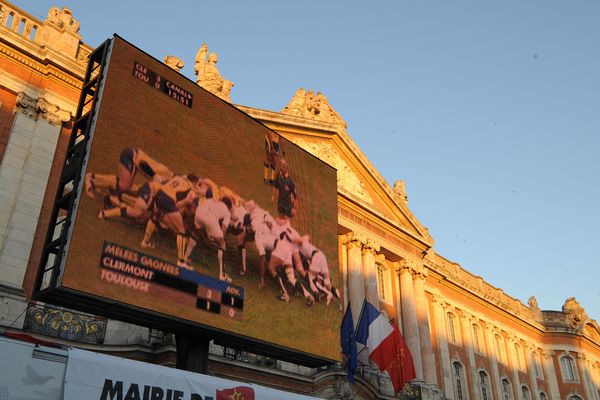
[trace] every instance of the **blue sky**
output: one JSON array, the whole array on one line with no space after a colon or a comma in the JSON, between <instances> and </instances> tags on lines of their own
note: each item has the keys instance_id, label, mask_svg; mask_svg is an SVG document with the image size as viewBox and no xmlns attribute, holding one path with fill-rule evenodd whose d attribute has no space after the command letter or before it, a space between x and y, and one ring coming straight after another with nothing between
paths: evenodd
<instances>
[{"instance_id":1,"label":"blue sky","mask_svg":"<svg viewBox=\"0 0 600 400\"><path fill-rule=\"evenodd\" d=\"M600 319L600 263L595 253L600 243L600 135L600 23L600 2L592 1L459 1L297 2L275 1L173 1L169 2L125 1L82 2L78 1L14 0L17 5L43 19L51 5L68 6L80 21L83 40L95 46L116 32L157 58L175 54L187 63L182 73L193 79L193 59L203 41L220 56L218 66L223 76L236 83L231 95L234 103L280 111L300 86L322 91L348 124L348 133L389 183L405 178L410 209L434 236L436 251L525 303L534 294L542 309L560 309L566 298L575 295L592 318Z\"/></svg>"}]
</instances>

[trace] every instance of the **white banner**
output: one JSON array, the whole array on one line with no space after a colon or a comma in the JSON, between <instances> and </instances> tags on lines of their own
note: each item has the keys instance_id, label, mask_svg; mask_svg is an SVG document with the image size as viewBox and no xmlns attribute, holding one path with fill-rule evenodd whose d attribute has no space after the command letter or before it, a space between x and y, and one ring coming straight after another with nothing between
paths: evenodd
<instances>
[{"instance_id":1,"label":"white banner","mask_svg":"<svg viewBox=\"0 0 600 400\"><path fill-rule=\"evenodd\" d=\"M130 360L76 349L70 349L65 377L64 400L278 400L282 399L303 400L315 400L315 398L272 389L256 385L219 378Z\"/></svg>"}]
</instances>

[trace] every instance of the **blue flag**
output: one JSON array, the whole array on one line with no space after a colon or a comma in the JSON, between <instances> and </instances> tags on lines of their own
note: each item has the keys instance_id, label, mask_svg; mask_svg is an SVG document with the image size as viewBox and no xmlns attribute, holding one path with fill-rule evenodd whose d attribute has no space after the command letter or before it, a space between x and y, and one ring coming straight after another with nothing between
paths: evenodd
<instances>
[{"instance_id":1,"label":"blue flag","mask_svg":"<svg viewBox=\"0 0 600 400\"><path fill-rule=\"evenodd\" d=\"M354 385L354 374L357 368L357 350L354 329L354 324L350 305L348 305L341 324L341 347L342 353L346 356L347 360L346 365L348 381Z\"/></svg>"},{"instance_id":2,"label":"blue flag","mask_svg":"<svg viewBox=\"0 0 600 400\"><path fill-rule=\"evenodd\" d=\"M359 322L356 331L356 341L363 344L363 345L367 345L367 341L369 336L369 328L372 323L380 316L380 312L371 304L365 300L361 314L359 318Z\"/></svg>"}]
</instances>

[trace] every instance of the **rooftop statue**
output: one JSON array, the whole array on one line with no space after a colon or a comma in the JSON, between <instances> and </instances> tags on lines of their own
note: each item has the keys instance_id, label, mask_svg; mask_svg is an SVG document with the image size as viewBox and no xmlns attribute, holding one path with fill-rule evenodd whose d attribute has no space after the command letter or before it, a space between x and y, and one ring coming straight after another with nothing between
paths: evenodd
<instances>
[{"instance_id":1,"label":"rooftop statue","mask_svg":"<svg viewBox=\"0 0 600 400\"><path fill-rule=\"evenodd\" d=\"M220 73L216 65L218 61L218 55L213 52L209 53L207 45L204 42L198 51L195 60L194 71L198 78L196 83L205 89L226 101L231 102L230 95L231 89L234 85L234 83L223 78Z\"/></svg>"},{"instance_id":2,"label":"rooftop statue","mask_svg":"<svg viewBox=\"0 0 600 400\"><path fill-rule=\"evenodd\" d=\"M347 128L347 124L337 112L333 109L325 95L320 92L315 93L311 90L305 91L302 87L296 91L294 96L282 111L282 113L325 122L339 124L346 128Z\"/></svg>"},{"instance_id":3,"label":"rooftop statue","mask_svg":"<svg viewBox=\"0 0 600 400\"><path fill-rule=\"evenodd\" d=\"M165 56L164 61L165 64L174 70L178 72L184 67L184 62L179 58L175 56Z\"/></svg>"},{"instance_id":4,"label":"rooftop statue","mask_svg":"<svg viewBox=\"0 0 600 400\"><path fill-rule=\"evenodd\" d=\"M573 296L567 299L562 307L562 311L567 315L567 320L573 328L578 330L582 329L585 324L589 319L589 318L583 307L580 304Z\"/></svg>"},{"instance_id":5,"label":"rooftop statue","mask_svg":"<svg viewBox=\"0 0 600 400\"><path fill-rule=\"evenodd\" d=\"M69 8L63 7L62 10L57 7L51 7L48 13L46 21L50 22L62 29L76 33L78 33L80 28L80 22L73 17L72 12Z\"/></svg>"}]
</instances>

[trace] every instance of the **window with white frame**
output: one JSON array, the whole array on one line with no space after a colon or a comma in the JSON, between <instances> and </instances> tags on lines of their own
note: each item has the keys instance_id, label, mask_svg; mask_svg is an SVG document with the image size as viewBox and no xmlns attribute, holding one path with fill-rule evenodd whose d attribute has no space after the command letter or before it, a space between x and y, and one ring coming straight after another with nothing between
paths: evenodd
<instances>
[{"instance_id":1,"label":"window with white frame","mask_svg":"<svg viewBox=\"0 0 600 400\"><path fill-rule=\"evenodd\" d=\"M490 390L489 383L488 375L484 371L480 371L479 374L479 380L480 392L482 400L490 400L492 399Z\"/></svg>"},{"instance_id":2,"label":"window with white frame","mask_svg":"<svg viewBox=\"0 0 600 400\"><path fill-rule=\"evenodd\" d=\"M459 343L458 331L457 318L453 313L449 312L447 314L448 337L451 342L455 343Z\"/></svg>"},{"instance_id":3,"label":"window with white frame","mask_svg":"<svg viewBox=\"0 0 600 400\"><path fill-rule=\"evenodd\" d=\"M462 400L466 399L466 385L464 371L462 364L457 361L453 363L454 382L455 386L454 388L455 392L455 396L457 400Z\"/></svg>"},{"instance_id":4,"label":"window with white frame","mask_svg":"<svg viewBox=\"0 0 600 400\"><path fill-rule=\"evenodd\" d=\"M570 395L568 398L568 400L583 400L580 396L576 395Z\"/></svg>"},{"instance_id":5,"label":"window with white frame","mask_svg":"<svg viewBox=\"0 0 600 400\"><path fill-rule=\"evenodd\" d=\"M501 382L502 386L502 392L503 400L512 400L512 392L511 385L508 379L504 378Z\"/></svg>"},{"instance_id":6,"label":"window with white frame","mask_svg":"<svg viewBox=\"0 0 600 400\"><path fill-rule=\"evenodd\" d=\"M548 399L547 395L543 392L540 392L539 394L540 400L548 400Z\"/></svg>"},{"instance_id":7,"label":"window with white frame","mask_svg":"<svg viewBox=\"0 0 600 400\"><path fill-rule=\"evenodd\" d=\"M576 382L577 380L576 368L574 359L568 356L564 356L560 358L560 363L562 372L563 380L566 382Z\"/></svg>"},{"instance_id":8,"label":"window with white frame","mask_svg":"<svg viewBox=\"0 0 600 400\"><path fill-rule=\"evenodd\" d=\"M531 399L529 390L527 386L522 386L521 388L522 396L522 400L529 400Z\"/></svg>"},{"instance_id":9,"label":"window with white frame","mask_svg":"<svg viewBox=\"0 0 600 400\"><path fill-rule=\"evenodd\" d=\"M484 343L482 330L478 324L473 324L472 327L472 333L474 344L474 350L479 353L481 354L485 354L484 349Z\"/></svg>"}]
</instances>

